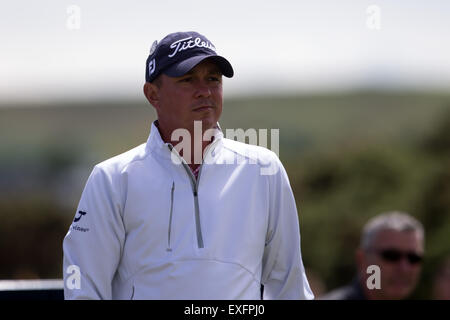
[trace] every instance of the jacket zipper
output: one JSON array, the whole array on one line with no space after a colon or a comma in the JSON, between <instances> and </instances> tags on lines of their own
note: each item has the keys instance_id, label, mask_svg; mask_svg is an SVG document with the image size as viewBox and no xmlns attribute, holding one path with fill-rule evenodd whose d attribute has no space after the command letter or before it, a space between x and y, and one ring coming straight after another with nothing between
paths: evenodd
<instances>
[{"instance_id":1,"label":"jacket zipper","mask_svg":"<svg viewBox=\"0 0 450 320\"><path fill-rule=\"evenodd\" d=\"M182 163L182 164L190 178L190 181L192 186L194 199L195 213L195 220L197 237L198 247L200 248L204 248L204 245L202 233L200 219L199 205L198 196L198 184L200 176L201 166L203 165L200 166L198 178L196 180L195 178L187 163L183 162Z\"/></svg>"},{"instance_id":2,"label":"jacket zipper","mask_svg":"<svg viewBox=\"0 0 450 320\"><path fill-rule=\"evenodd\" d=\"M200 166L198 177L196 180L193 174L185 160L180 156L176 150L175 151L176 155L180 158L182 164L190 180L193 192L194 199L195 213L195 220L197 240L198 248L204 248L204 245L202 233L200 219L199 203L198 198L198 186L200 179L203 164L203 160ZM209 150L218 140L216 140L206 147L205 152L205 156ZM169 149L172 153L173 145L169 143L168 146Z\"/></svg>"},{"instance_id":3,"label":"jacket zipper","mask_svg":"<svg viewBox=\"0 0 450 320\"><path fill-rule=\"evenodd\" d=\"M175 186L174 180L172 186L171 191L171 198L170 209L169 218L168 237L168 246L167 251L172 251L171 244L171 230L172 222L173 206L173 202Z\"/></svg>"}]
</instances>

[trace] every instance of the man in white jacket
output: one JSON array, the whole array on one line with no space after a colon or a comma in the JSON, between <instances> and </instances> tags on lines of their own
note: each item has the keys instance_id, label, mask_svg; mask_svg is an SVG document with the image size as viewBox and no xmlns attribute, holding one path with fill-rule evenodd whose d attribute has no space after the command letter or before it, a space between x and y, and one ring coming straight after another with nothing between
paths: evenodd
<instances>
[{"instance_id":1,"label":"man in white jacket","mask_svg":"<svg viewBox=\"0 0 450 320\"><path fill-rule=\"evenodd\" d=\"M314 299L305 274L301 255L299 224L295 202L286 171L275 153L267 149L224 138L218 123L222 110L222 76L232 77L234 72L230 62L217 54L212 43L202 35L195 32L179 32L170 34L152 46L146 65L146 81L143 93L156 110L158 119L153 122L147 143L96 165L91 173L81 197L74 220L63 242L65 299L307 299Z\"/></svg>"}]
</instances>

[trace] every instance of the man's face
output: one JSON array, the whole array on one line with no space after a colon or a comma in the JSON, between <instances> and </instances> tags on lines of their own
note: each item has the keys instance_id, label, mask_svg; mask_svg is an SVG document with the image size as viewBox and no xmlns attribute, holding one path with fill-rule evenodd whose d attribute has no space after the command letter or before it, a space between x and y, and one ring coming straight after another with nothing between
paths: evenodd
<instances>
[{"instance_id":1,"label":"man's face","mask_svg":"<svg viewBox=\"0 0 450 320\"><path fill-rule=\"evenodd\" d=\"M202 129L206 130L215 126L222 112L222 75L217 65L208 59L205 59L183 76L175 78L162 74L160 84L156 89L157 101L151 102L157 110L159 124L165 133L170 133L176 129L183 128L188 129L192 134L194 129L194 120L202 121Z\"/></svg>"},{"instance_id":2,"label":"man's face","mask_svg":"<svg viewBox=\"0 0 450 320\"><path fill-rule=\"evenodd\" d=\"M363 270L360 271L364 273L369 265L379 265L381 272L381 290L372 289L374 295L381 299L405 299L412 293L418 281L421 269L421 265L420 261L416 261L410 262L406 254L409 253L422 257L424 253L423 242L418 232L410 231L403 232L391 230L383 230L377 234L372 245L372 249L363 253Z\"/></svg>"}]
</instances>

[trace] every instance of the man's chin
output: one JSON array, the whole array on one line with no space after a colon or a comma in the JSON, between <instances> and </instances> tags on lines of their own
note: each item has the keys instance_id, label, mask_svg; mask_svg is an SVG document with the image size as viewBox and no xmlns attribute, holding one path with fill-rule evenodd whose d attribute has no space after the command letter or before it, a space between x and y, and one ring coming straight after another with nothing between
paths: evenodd
<instances>
[{"instance_id":1,"label":"man's chin","mask_svg":"<svg viewBox=\"0 0 450 320\"><path fill-rule=\"evenodd\" d=\"M400 300L405 299L411 294L412 290L411 286L401 285L394 285L392 286L391 286L385 290L387 298L391 300Z\"/></svg>"},{"instance_id":2,"label":"man's chin","mask_svg":"<svg viewBox=\"0 0 450 320\"><path fill-rule=\"evenodd\" d=\"M196 119L194 119L194 125L197 120L201 122L201 126L203 132L204 131L208 129L216 127L217 121L215 118L209 117L200 117ZM196 126L192 126L194 127Z\"/></svg>"}]
</instances>

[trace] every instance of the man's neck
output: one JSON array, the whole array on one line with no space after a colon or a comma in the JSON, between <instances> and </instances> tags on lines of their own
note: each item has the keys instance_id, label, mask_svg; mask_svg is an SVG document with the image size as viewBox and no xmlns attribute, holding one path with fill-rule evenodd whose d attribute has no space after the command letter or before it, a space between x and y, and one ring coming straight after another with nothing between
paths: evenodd
<instances>
[{"instance_id":1,"label":"man's neck","mask_svg":"<svg viewBox=\"0 0 450 320\"><path fill-rule=\"evenodd\" d=\"M194 170L200 165L203 160L203 155L206 148L209 144L213 142L215 137L213 135L210 140L204 140L204 134L207 129L203 130L199 138L192 132L189 130L191 141L190 139L190 144L183 140L183 137L175 141L171 139L173 130L165 130L165 128L161 128L160 124L156 120L155 125L158 129L162 140L166 143L171 143L179 153L181 157L183 157L190 167ZM184 148L188 148L190 145L190 159L186 159L185 154L187 152L183 152ZM201 145L201 149L197 150L200 143ZM195 157L196 151L197 153L202 152L199 154ZM214 128L218 128L217 124ZM176 148L178 144L180 147Z\"/></svg>"},{"instance_id":2,"label":"man's neck","mask_svg":"<svg viewBox=\"0 0 450 320\"><path fill-rule=\"evenodd\" d=\"M367 285L367 276L363 275L360 275L358 278L359 283L362 291L367 300L379 300L383 298L381 297L383 296L379 295L379 289L369 289Z\"/></svg>"}]
</instances>

